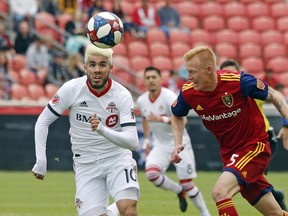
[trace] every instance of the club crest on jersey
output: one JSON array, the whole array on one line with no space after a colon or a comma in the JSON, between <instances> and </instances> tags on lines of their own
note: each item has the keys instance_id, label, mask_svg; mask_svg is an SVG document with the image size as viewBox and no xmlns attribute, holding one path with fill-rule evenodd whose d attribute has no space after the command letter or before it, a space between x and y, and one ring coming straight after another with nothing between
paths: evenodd
<instances>
[{"instance_id":1,"label":"club crest on jersey","mask_svg":"<svg viewBox=\"0 0 288 216\"><path fill-rule=\"evenodd\" d=\"M109 106L105 109L107 110L111 113L114 113L117 109L118 111L118 109L115 104L114 102L111 102L107 105Z\"/></svg>"},{"instance_id":2,"label":"club crest on jersey","mask_svg":"<svg viewBox=\"0 0 288 216\"><path fill-rule=\"evenodd\" d=\"M232 95L230 94L228 95L222 96L222 100L225 105L229 107L232 107L233 105L234 100Z\"/></svg>"},{"instance_id":3,"label":"club crest on jersey","mask_svg":"<svg viewBox=\"0 0 288 216\"><path fill-rule=\"evenodd\" d=\"M119 115L114 114L109 116L108 116L105 122L107 126L107 127L111 128L115 126L118 122L119 117L117 116Z\"/></svg>"},{"instance_id":4,"label":"club crest on jersey","mask_svg":"<svg viewBox=\"0 0 288 216\"><path fill-rule=\"evenodd\" d=\"M55 94L52 98L52 104L56 104L60 99L59 95L57 94Z\"/></svg>"},{"instance_id":5,"label":"club crest on jersey","mask_svg":"<svg viewBox=\"0 0 288 216\"><path fill-rule=\"evenodd\" d=\"M177 103L177 99L173 102L172 106L175 107L176 107Z\"/></svg>"},{"instance_id":6,"label":"club crest on jersey","mask_svg":"<svg viewBox=\"0 0 288 216\"><path fill-rule=\"evenodd\" d=\"M131 119L135 119L135 112L133 108L131 108Z\"/></svg>"},{"instance_id":7,"label":"club crest on jersey","mask_svg":"<svg viewBox=\"0 0 288 216\"><path fill-rule=\"evenodd\" d=\"M265 85L263 81L259 79L257 79L257 88L261 90L265 91Z\"/></svg>"}]
</instances>

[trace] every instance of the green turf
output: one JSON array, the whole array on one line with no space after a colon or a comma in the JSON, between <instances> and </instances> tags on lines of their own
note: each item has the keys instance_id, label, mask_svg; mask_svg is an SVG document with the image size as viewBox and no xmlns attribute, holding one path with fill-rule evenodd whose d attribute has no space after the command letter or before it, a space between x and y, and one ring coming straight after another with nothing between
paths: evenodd
<instances>
[{"instance_id":1,"label":"green turf","mask_svg":"<svg viewBox=\"0 0 288 216\"><path fill-rule=\"evenodd\" d=\"M0 216L76 216L76 209L74 206L74 194L75 190L74 181L74 177L72 172L48 172L44 181L35 180L30 172L16 172L0 171ZM164 216L199 215L197 211L190 201L187 212L181 213L178 207L178 201L176 196L173 192L165 191L155 187L151 183L146 180L143 172L139 172L139 178L141 189L141 197L138 204L138 216ZM215 181L220 174L216 172L198 172L198 178L194 180L201 190L208 206L212 216L217 215L216 208L210 194ZM281 189L288 195L287 181L288 177L288 173L270 172L267 177L274 185L276 189ZM244 200L241 196L237 195L233 199L240 216L255 216L260 214ZM169 172L168 174L171 178L175 178L175 172Z\"/></svg>"}]
</instances>

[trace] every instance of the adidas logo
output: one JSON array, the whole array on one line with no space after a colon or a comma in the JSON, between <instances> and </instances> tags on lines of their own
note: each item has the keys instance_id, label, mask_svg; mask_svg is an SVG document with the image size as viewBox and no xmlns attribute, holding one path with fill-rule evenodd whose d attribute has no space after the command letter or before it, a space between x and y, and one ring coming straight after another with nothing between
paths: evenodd
<instances>
[{"instance_id":1,"label":"adidas logo","mask_svg":"<svg viewBox=\"0 0 288 216\"><path fill-rule=\"evenodd\" d=\"M80 103L79 106L82 107L88 107L87 103L85 102L87 101L84 101Z\"/></svg>"},{"instance_id":2,"label":"adidas logo","mask_svg":"<svg viewBox=\"0 0 288 216\"><path fill-rule=\"evenodd\" d=\"M199 105L197 105L196 110L205 110Z\"/></svg>"}]
</instances>

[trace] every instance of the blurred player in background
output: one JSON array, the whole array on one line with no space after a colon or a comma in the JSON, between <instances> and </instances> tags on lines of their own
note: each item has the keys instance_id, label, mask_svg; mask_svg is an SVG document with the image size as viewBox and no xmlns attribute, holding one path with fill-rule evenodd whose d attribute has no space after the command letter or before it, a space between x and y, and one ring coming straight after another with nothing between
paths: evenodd
<instances>
[{"instance_id":1,"label":"blurred player in background","mask_svg":"<svg viewBox=\"0 0 288 216\"><path fill-rule=\"evenodd\" d=\"M193 178L197 177L195 165L195 161L190 138L186 130L183 137L185 149L181 154L183 159L180 164L175 164L177 176L180 181L180 184L175 182L168 177L165 173L170 164L170 157L174 146L172 129L170 124L171 110L171 106L177 96L174 92L161 86L161 73L159 69L151 66L146 68L144 72L144 81L148 91L138 97L137 103L142 116L142 124L144 132L144 145L143 147L146 153L146 159L145 170L147 178L156 186L166 190L170 190L178 194L180 209L184 213L187 208L187 203L185 198L186 194L196 207L199 209L201 216L210 216L209 212L207 208L201 192L193 181ZM150 132L152 132L153 142L150 138Z\"/></svg>"},{"instance_id":2,"label":"blurred player in background","mask_svg":"<svg viewBox=\"0 0 288 216\"><path fill-rule=\"evenodd\" d=\"M263 115L264 121L266 126L266 130L268 134L271 151L271 160L275 155L277 147L277 139L275 131L273 127L271 126L269 121L263 110L263 105L264 101L262 100L255 99L256 102L260 110ZM235 72L240 71L240 65L235 60L231 59L226 59L220 66L220 70L228 70L233 71ZM287 211L287 210L284 198L284 193L281 191L273 189L271 192L278 203L283 210ZM267 175L268 171L268 167L265 171L265 175Z\"/></svg>"},{"instance_id":3,"label":"blurred player in background","mask_svg":"<svg viewBox=\"0 0 288 216\"><path fill-rule=\"evenodd\" d=\"M132 157L132 150L136 149L138 145L138 138L134 113L134 106L131 94L121 85L110 78L109 75L113 68L112 61L112 49L100 49L90 43L86 48L84 69L87 76L73 79L65 83L54 96L40 115L36 123L35 128L36 163L31 171L37 179L43 180L47 170L46 145L49 125L62 115L65 110L69 110L70 129L69 133L71 137L74 165L76 188L75 202L79 216L112 215L122 215L137 216L136 206L139 195L139 185L137 177L137 165L135 161ZM107 209L110 193L117 205L113 204Z\"/></svg>"},{"instance_id":4,"label":"blurred player in background","mask_svg":"<svg viewBox=\"0 0 288 216\"><path fill-rule=\"evenodd\" d=\"M264 173L270 161L271 151L265 124L263 116L254 99L264 100L272 103L275 107L287 120L288 118L288 107L282 95L270 87L264 82L251 75L242 72L222 71L216 71L216 57L213 51L207 47L203 46L199 46L190 50L184 55L184 59L188 73L190 82L186 83L172 107L172 113L171 122L173 130L175 147L171 156L171 161L178 164L181 160L181 153L184 148L182 141L184 126L184 118L192 108L198 114L206 128L212 132L216 137L220 145L220 153L223 164L223 171L215 184L212 192L212 196L216 204L219 215L239 216L231 198L240 192L243 197L263 215L288 216L287 212L283 211L272 195L271 191L274 187L264 178ZM288 127L283 132L288 139Z\"/></svg>"}]
</instances>

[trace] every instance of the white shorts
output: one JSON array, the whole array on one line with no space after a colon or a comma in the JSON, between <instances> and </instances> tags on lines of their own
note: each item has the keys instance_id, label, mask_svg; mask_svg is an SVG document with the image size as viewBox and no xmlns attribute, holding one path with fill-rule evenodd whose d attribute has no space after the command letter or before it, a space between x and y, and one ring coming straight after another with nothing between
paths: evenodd
<instances>
[{"instance_id":1,"label":"white shorts","mask_svg":"<svg viewBox=\"0 0 288 216\"><path fill-rule=\"evenodd\" d=\"M131 190L135 192L134 196L129 197L129 199L138 200L139 196L139 185L137 175L137 165L135 161L132 157L132 153L123 153L102 159L92 163L82 163L74 162L74 167L76 187L75 203L77 208L78 214L82 215L92 209L98 209L97 215L103 214L103 210L105 212L108 206L109 202L109 194L113 198L115 202L123 198L124 197L119 196L119 192L129 188L134 188L137 190Z\"/></svg>"},{"instance_id":2,"label":"white shorts","mask_svg":"<svg viewBox=\"0 0 288 216\"><path fill-rule=\"evenodd\" d=\"M178 179L182 180L186 179L195 178L197 177L194 154L192 149L191 144L186 144L183 151L179 153L179 155L182 159L180 163L174 165L176 169L176 172ZM145 167L153 166L153 165L158 167L160 168L162 173L165 173L169 166L171 162L170 160L171 158L171 154L173 150L174 149L170 147L166 147L162 145L157 145L159 146L154 146L153 148L148 155L146 159Z\"/></svg>"}]
</instances>

